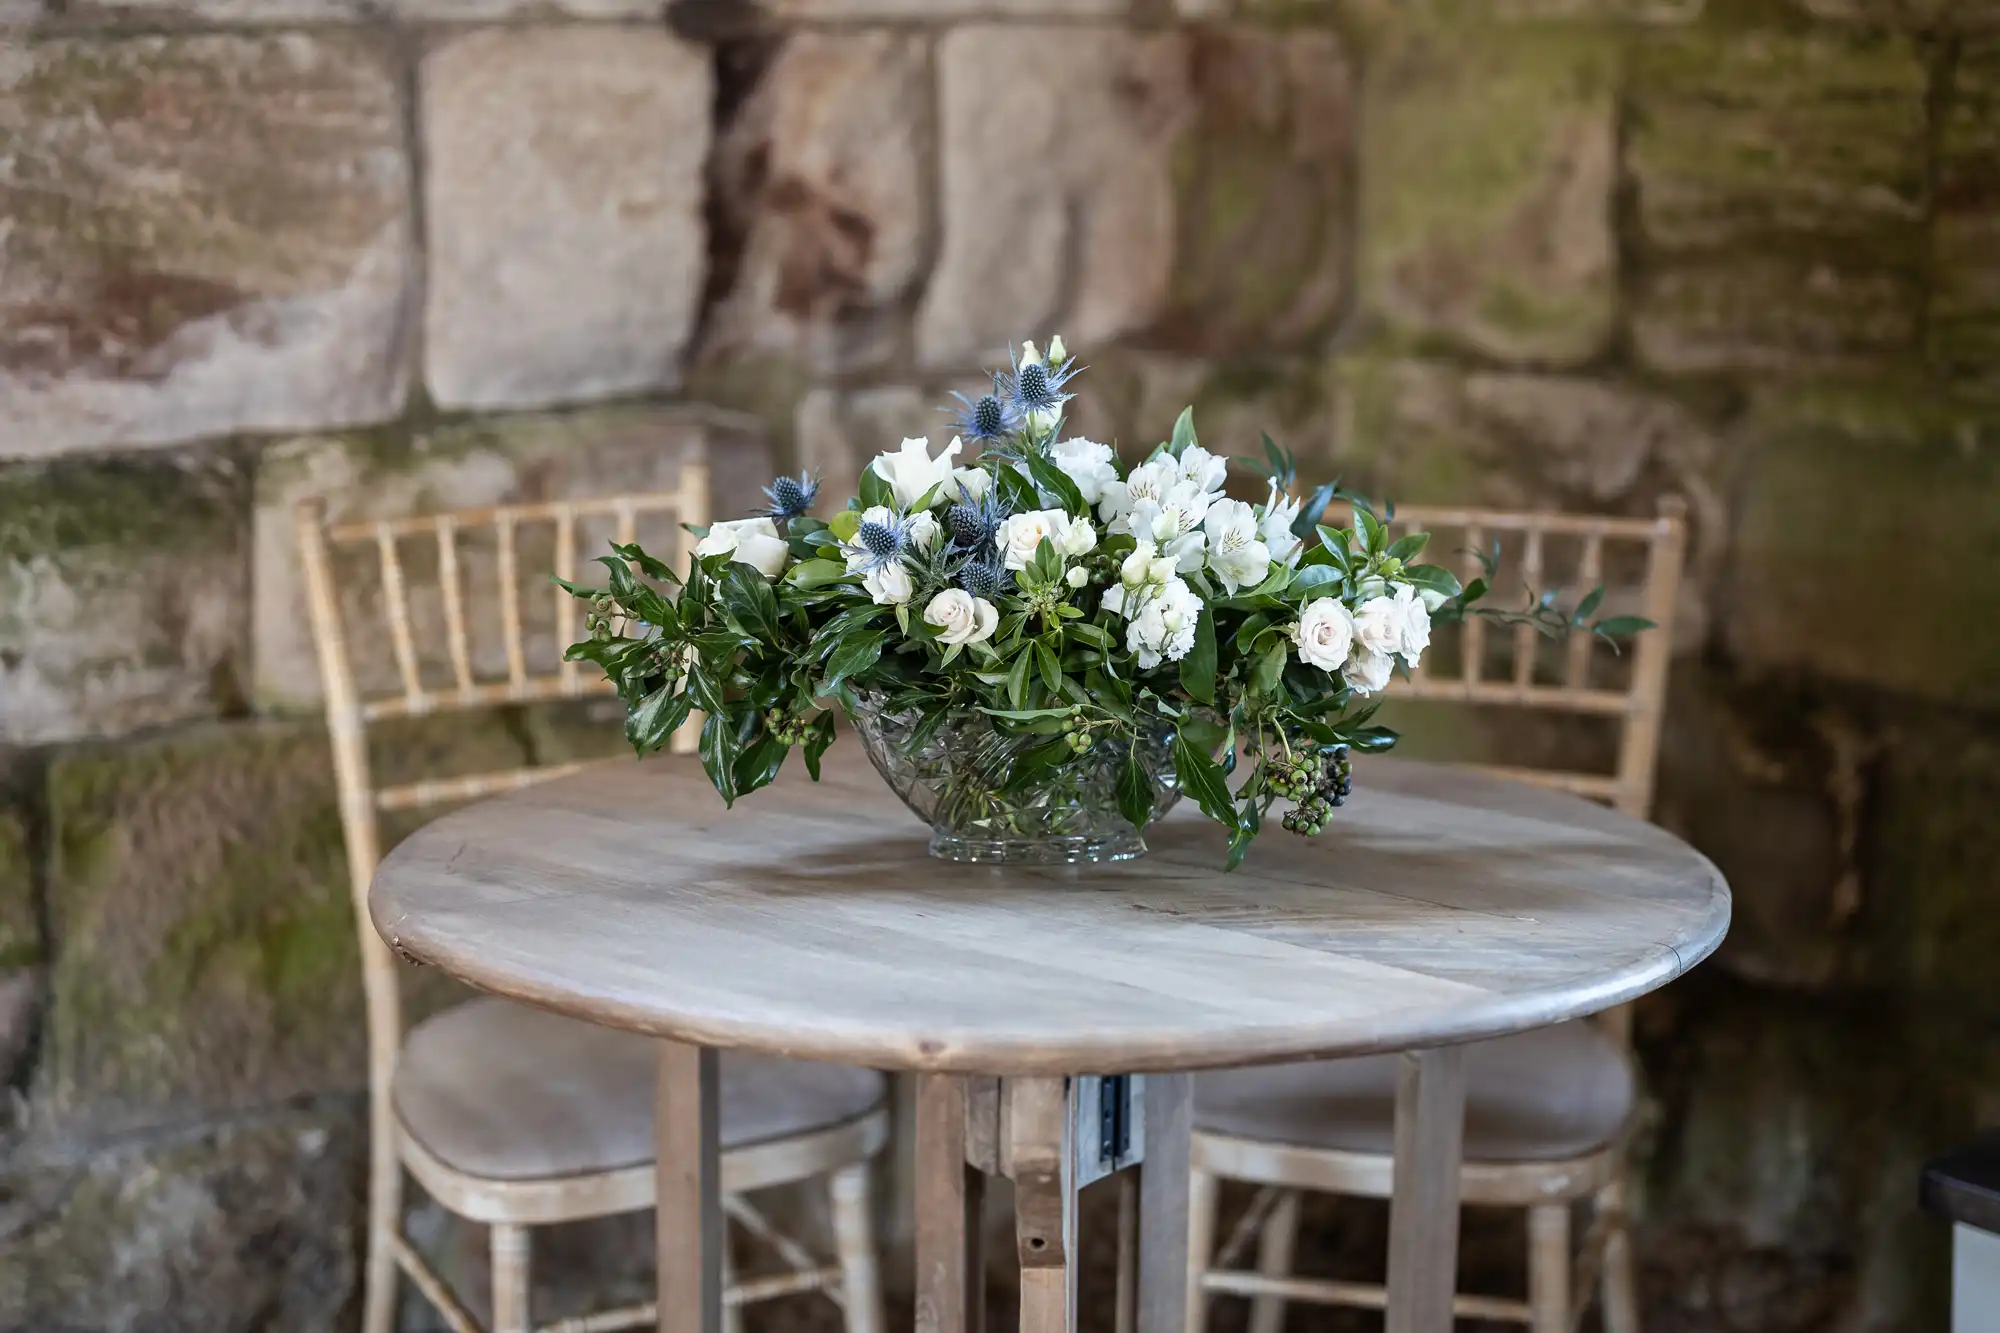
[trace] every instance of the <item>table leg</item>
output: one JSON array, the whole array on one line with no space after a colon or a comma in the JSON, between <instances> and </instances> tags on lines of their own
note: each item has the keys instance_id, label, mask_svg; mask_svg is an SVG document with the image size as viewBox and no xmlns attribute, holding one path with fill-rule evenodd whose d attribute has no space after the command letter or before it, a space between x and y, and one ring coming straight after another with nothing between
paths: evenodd
<instances>
[{"instance_id":1,"label":"table leg","mask_svg":"<svg viewBox=\"0 0 2000 1333\"><path fill-rule=\"evenodd\" d=\"M1076 1176L1069 1080L1058 1078L1011 1078L1005 1085L1011 1169L1016 1191L1017 1247L1021 1264L1020 1333L1068 1333L1076 1327Z\"/></svg>"},{"instance_id":2,"label":"table leg","mask_svg":"<svg viewBox=\"0 0 2000 1333\"><path fill-rule=\"evenodd\" d=\"M1192 1076L1185 1074L1149 1074L1144 1077L1144 1156L1139 1167L1139 1233L1137 1315L1137 1333L1184 1333L1188 1321L1189 1208L1192 1126Z\"/></svg>"},{"instance_id":3,"label":"table leg","mask_svg":"<svg viewBox=\"0 0 2000 1333\"><path fill-rule=\"evenodd\" d=\"M1452 1305L1455 1291L1465 1087L1462 1051L1454 1046L1405 1054L1399 1077L1395 1112L1393 1184L1387 1293L1386 1333L1451 1333Z\"/></svg>"},{"instance_id":4,"label":"table leg","mask_svg":"<svg viewBox=\"0 0 2000 1333\"><path fill-rule=\"evenodd\" d=\"M658 1333L721 1333L722 1319L724 1223L720 1193L719 1082L717 1051L663 1040L660 1044L656 1089L657 1231Z\"/></svg>"},{"instance_id":5,"label":"table leg","mask_svg":"<svg viewBox=\"0 0 2000 1333\"><path fill-rule=\"evenodd\" d=\"M983 1326L984 1274L981 1228L984 1176L968 1164L966 1124L967 1081L956 1075L924 1074L917 1081L915 1215L917 1278L915 1326L918 1333L978 1333Z\"/></svg>"}]
</instances>

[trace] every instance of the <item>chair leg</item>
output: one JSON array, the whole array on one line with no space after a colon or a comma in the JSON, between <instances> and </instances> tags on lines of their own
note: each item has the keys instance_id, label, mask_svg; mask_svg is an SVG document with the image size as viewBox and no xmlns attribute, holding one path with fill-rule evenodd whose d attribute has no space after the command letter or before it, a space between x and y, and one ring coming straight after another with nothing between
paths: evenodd
<instances>
[{"instance_id":1,"label":"chair leg","mask_svg":"<svg viewBox=\"0 0 2000 1333\"><path fill-rule=\"evenodd\" d=\"M1189 1222L1187 1316L1187 1333L1205 1333L1207 1303L1202 1281L1213 1260L1220 1184L1219 1177L1198 1167L1191 1171L1188 1190Z\"/></svg>"},{"instance_id":2,"label":"chair leg","mask_svg":"<svg viewBox=\"0 0 2000 1333\"><path fill-rule=\"evenodd\" d=\"M884 1313L872 1214L871 1164L862 1161L838 1169L830 1178L833 1226L846 1306L846 1333L883 1333Z\"/></svg>"},{"instance_id":3,"label":"chair leg","mask_svg":"<svg viewBox=\"0 0 2000 1333\"><path fill-rule=\"evenodd\" d=\"M364 1309L362 1333L391 1333L394 1326L399 1272L393 1243L402 1226L403 1174L391 1127L385 1127L386 1117L377 1114L371 1136L371 1161L368 1208L368 1239L364 1286Z\"/></svg>"},{"instance_id":4,"label":"chair leg","mask_svg":"<svg viewBox=\"0 0 2000 1333\"><path fill-rule=\"evenodd\" d=\"M1266 1221L1259 1240L1257 1267L1259 1273L1267 1277L1283 1278L1290 1276L1295 1249L1302 1198L1300 1190L1282 1190ZM1261 1295L1253 1298L1249 1327L1250 1333L1281 1333L1287 1302L1279 1295Z\"/></svg>"},{"instance_id":5,"label":"chair leg","mask_svg":"<svg viewBox=\"0 0 2000 1333\"><path fill-rule=\"evenodd\" d=\"M526 1227L509 1224L493 1224L490 1229L490 1238L493 1302L493 1333L530 1333L530 1262L529 1233Z\"/></svg>"},{"instance_id":6,"label":"chair leg","mask_svg":"<svg viewBox=\"0 0 2000 1333\"><path fill-rule=\"evenodd\" d=\"M1568 1202L1534 1206L1528 1209L1529 1249L1528 1257L1531 1333L1569 1333L1571 1294L1571 1211Z\"/></svg>"},{"instance_id":7,"label":"chair leg","mask_svg":"<svg viewBox=\"0 0 2000 1333\"><path fill-rule=\"evenodd\" d=\"M1625 1182L1622 1175L1597 1193L1596 1207L1609 1215L1604 1240L1602 1279L1603 1319L1604 1333L1639 1333L1640 1324L1635 1262L1625 1206Z\"/></svg>"},{"instance_id":8,"label":"chair leg","mask_svg":"<svg viewBox=\"0 0 2000 1333\"><path fill-rule=\"evenodd\" d=\"M721 1255L722 1283L725 1296L722 1312L722 1333L745 1333L744 1305L730 1302L728 1297L736 1289L737 1279L732 1229L726 1219L723 1229L723 1242Z\"/></svg>"}]
</instances>

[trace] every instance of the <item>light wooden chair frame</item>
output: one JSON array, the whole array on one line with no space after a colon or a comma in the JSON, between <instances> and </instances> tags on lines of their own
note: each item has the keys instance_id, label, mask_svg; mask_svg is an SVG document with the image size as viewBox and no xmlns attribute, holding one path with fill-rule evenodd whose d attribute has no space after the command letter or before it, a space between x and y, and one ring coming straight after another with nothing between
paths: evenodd
<instances>
[{"instance_id":1,"label":"light wooden chair frame","mask_svg":"<svg viewBox=\"0 0 2000 1333\"><path fill-rule=\"evenodd\" d=\"M631 542L641 515L669 515L680 524L700 526L709 520L708 468L690 462L675 491L500 506L386 520L328 523L322 503L306 500L297 509L298 538L321 674L359 937L369 1042L371 1156L363 1333L391 1333L398 1272L406 1275L455 1333L482 1333L472 1312L408 1240L401 1221L405 1169L443 1208L490 1227L494 1333L600 1333L655 1325L657 1310L651 1302L535 1325L531 1322L529 1227L651 1208L656 1197L652 1162L611 1171L519 1181L472 1176L445 1163L401 1129L391 1101L392 1080L404 1035L401 993L394 954L369 924L366 896L382 851L381 815L438 806L526 787L605 761L579 761L376 787L370 770L367 728L384 720L612 693L612 684L565 661L552 673L531 673L525 657L516 534L533 524L554 526L556 574L574 580L579 521L611 518L618 542ZM728 1217L776 1253L787 1271L730 1283L724 1297L729 1328L739 1331L742 1305L801 1292L822 1291L846 1309L848 1333L882 1333L881 1292L872 1232L870 1161L888 1142L887 1105L843 1123L724 1152L720 1178ZM365 698L358 689L337 587L335 550L372 547L401 691ZM507 678L486 683L475 678L459 549L462 535L487 527L494 533ZM838 1262L824 1264L769 1223L743 1194L823 1174L829 1181ZM434 541L452 685L434 690L420 672L400 545L410 540ZM565 644L577 638L576 600L553 586L556 638ZM700 719L691 719L668 742L673 753L693 752ZM681 528L676 559L686 569L696 539Z\"/></svg>"},{"instance_id":2,"label":"light wooden chair frame","mask_svg":"<svg viewBox=\"0 0 2000 1333\"><path fill-rule=\"evenodd\" d=\"M1539 683L1535 674L1538 632L1531 626L1515 626L1511 672L1505 680L1485 676L1486 623L1475 618L1464 624L1458 673L1445 677L1420 669L1392 688L1393 697L1517 707L1619 719L1617 772L1609 775L1548 769L1471 766L1492 774L1584 795L1641 819L1650 812L1686 535L1685 502L1670 495L1651 519L1426 507L1401 508L1390 525L1396 530L1463 534L1465 546L1476 551L1500 533L1521 537L1520 576L1532 587L1541 581L1548 537L1579 539L1578 581L1586 587L1601 579L1606 543L1643 545L1645 558L1640 611L1658 627L1638 637L1628 684L1620 690L1589 686L1590 637L1576 634L1565 644L1562 684ZM1393 1156L1267 1142L1196 1130L1192 1154L1189 1333L1204 1333L1207 1296L1225 1294L1252 1298L1250 1333L1280 1333L1286 1301L1385 1309L1385 1288L1378 1284L1297 1277L1291 1273L1303 1190L1382 1199L1392 1196ZM1626 1213L1625 1145L1622 1140L1580 1157L1542 1162L1466 1162L1460 1174L1463 1204L1524 1208L1528 1216L1528 1300L1459 1294L1453 1304L1456 1317L1522 1322L1536 1333L1574 1333L1588 1304L1587 1292L1601 1283L1606 1333L1638 1333L1636 1278ZM1217 1252L1215 1240L1219 1186L1226 1179L1259 1186L1249 1208ZM1629 1012L1621 1007L1598 1020L1622 1043L1629 1043ZM1591 1220L1580 1243L1572 1243L1573 1204L1592 1202ZM1258 1244L1254 1269L1236 1267L1253 1240ZM1467 577L1482 572L1474 556Z\"/></svg>"}]
</instances>

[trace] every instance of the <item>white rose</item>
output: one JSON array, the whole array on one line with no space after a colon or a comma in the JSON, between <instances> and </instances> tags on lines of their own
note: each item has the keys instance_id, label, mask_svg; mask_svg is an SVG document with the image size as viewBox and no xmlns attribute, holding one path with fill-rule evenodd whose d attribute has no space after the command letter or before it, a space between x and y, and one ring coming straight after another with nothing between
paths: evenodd
<instances>
[{"instance_id":1,"label":"white rose","mask_svg":"<svg viewBox=\"0 0 2000 1333\"><path fill-rule=\"evenodd\" d=\"M1399 627L1399 642L1396 650L1408 667L1415 668L1430 641L1431 629L1429 609L1421 594L1411 584L1398 585L1393 601Z\"/></svg>"},{"instance_id":2,"label":"white rose","mask_svg":"<svg viewBox=\"0 0 2000 1333\"><path fill-rule=\"evenodd\" d=\"M1060 510L1050 509L1014 514L1003 520L995 535L995 541L1007 570L1020 571L1033 559L1041 541L1046 538L1059 548L1070 524L1068 517ZM1086 552L1095 545L1095 533L1084 523L1089 542L1078 554Z\"/></svg>"},{"instance_id":3,"label":"white rose","mask_svg":"<svg viewBox=\"0 0 2000 1333\"><path fill-rule=\"evenodd\" d=\"M906 538L917 550L927 553L934 547L941 533L941 526L930 511L921 511L906 520L904 529Z\"/></svg>"},{"instance_id":4,"label":"white rose","mask_svg":"<svg viewBox=\"0 0 2000 1333\"><path fill-rule=\"evenodd\" d=\"M1393 671L1394 659L1387 655L1362 650L1350 657L1342 670L1342 677L1355 693L1365 695L1380 691L1388 685Z\"/></svg>"},{"instance_id":5,"label":"white rose","mask_svg":"<svg viewBox=\"0 0 2000 1333\"><path fill-rule=\"evenodd\" d=\"M1180 578L1172 578L1147 601L1142 610L1128 623L1127 648L1136 655L1140 669L1150 670L1162 661L1179 661L1192 650L1202 604L1189 586Z\"/></svg>"},{"instance_id":6,"label":"white rose","mask_svg":"<svg viewBox=\"0 0 2000 1333\"><path fill-rule=\"evenodd\" d=\"M1114 452L1108 445L1078 437L1059 442L1053 448L1051 458L1055 464L1076 486L1086 504L1095 505L1102 501L1105 485L1118 480Z\"/></svg>"},{"instance_id":7,"label":"white rose","mask_svg":"<svg viewBox=\"0 0 2000 1333\"><path fill-rule=\"evenodd\" d=\"M1302 501L1287 495L1281 495L1273 480L1258 529L1272 560L1289 567L1295 566L1303 551L1302 540L1293 533L1292 527L1300 512Z\"/></svg>"},{"instance_id":8,"label":"white rose","mask_svg":"<svg viewBox=\"0 0 2000 1333\"><path fill-rule=\"evenodd\" d=\"M992 476L986 470L976 467L953 468L944 490L945 498L955 501L975 502L983 497L992 487ZM950 448L962 447L961 441L955 437Z\"/></svg>"},{"instance_id":9,"label":"white rose","mask_svg":"<svg viewBox=\"0 0 2000 1333\"><path fill-rule=\"evenodd\" d=\"M912 581L905 567L899 562L893 562L863 576L863 586L877 605L902 605L908 603L914 593Z\"/></svg>"},{"instance_id":10,"label":"white rose","mask_svg":"<svg viewBox=\"0 0 2000 1333\"><path fill-rule=\"evenodd\" d=\"M955 476L951 460L958 455L962 447L957 438L934 459L929 454L928 440L919 436L903 439L900 451L880 453L870 464L873 471L890 485L897 506L907 511L935 487L941 488Z\"/></svg>"},{"instance_id":11,"label":"white rose","mask_svg":"<svg viewBox=\"0 0 2000 1333\"><path fill-rule=\"evenodd\" d=\"M951 588L936 594L926 608L924 614L925 622L940 628L939 641L949 644L979 643L994 634L998 621L998 610L985 599L976 598L963 589Z\"/></svg>"},{"instance_id":12,"label":"white rose","mask_svg":"<svg viewBox=\"0 0 2000 1333\"><path fill-rule=\"evenodd\" d=\"M1087 517L1071 517L1059 511L1051 511L1056 513L1054 543L1059 554L1073 558L1087 555L1096 548L1098 541L1096 529Z\"/></svg>"},{"instance_id":13,"label":"white rose","mask_svg":"<svg viewBox=\"0 0 2000 1333\"><path fill-rule=\"evenodd\" d=\"M1389 596L1378 596L1362 603L1353 615L1356 644L1364 652L1387 656L1393 655L1401 649L1404 638L1404 615Z\"/></svg>"},{"instance_id":14,"label":"white rose","mask_svg":"<svg viewBox=\"0 0 2000 1333\"><path fill-rule=\"evenodd\" d=\"M774 578L783 572L790 555L788 543L780 536L772 519L767 517L716 522L695 547L696 556L729 554L733 562L751 565L767 578Z\"/></svg>"},{"instance_id":15,"label":"white rose","mask_svg":"<svg viewBox=\"0 0 2000 1333\"><path fill-rule=\"evenodd\" d=\"M1232 595L1242 588L1259 585L1269 573L1271 561L1269 549L1259 537L1257 514L1248 503L1231 499L1221 499L1214 502L1204 520L1208 564Z\"/></svg>"},{"instance_id":16,"label":"white rose","mask_svg":"<svg viewBox=\"0 0 2000 1333\"><path fill-rule=\"evenodd\" d=\"M1299 622L1286 631L1296 647L1296 654L1301 662L1328 671L1338 670L1349 658L1355 637L1353 621L1345 606L1334 597L1322 597L1307 604L1302 610Z\"/></svg>"},{"instance_id":17,"label":"white rose","mask_svg":"<svg viewBox=\"0 0 2000 1333\"><path fill-rule=\"evenodd\" d=\"M1199 445L1190 445L1183 452L1178 462L1179 475L1202 492L1213 493L1221 490L1226 481L1227 459L1211 454Z\"/></svg>"}]
</instances>

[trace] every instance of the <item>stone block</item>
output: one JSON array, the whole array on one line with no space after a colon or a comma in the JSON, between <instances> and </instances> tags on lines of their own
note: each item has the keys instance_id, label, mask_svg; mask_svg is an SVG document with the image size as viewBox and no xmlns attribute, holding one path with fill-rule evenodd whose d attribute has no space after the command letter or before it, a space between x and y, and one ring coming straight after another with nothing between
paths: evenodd
<instances>
[{"instance_id":1,"label":"stone block","mask_svg":"<svg viewBox=\"0 0 2000 1333\"><path fill-rule=\"evenodd\" d=\"M1966 41L1954 68L1951 93L1938 127L1933 244L1932 292L1927 325L1929 360L1949 377L1973 386L1989 401L2000 395L2000 40Z\"/></svg>"},{"instance_id":2,"label":"stone block","mask_svg":"<svg viewBox=\"0 0 2000 1333\"><path fill-rule=\"evenodd\" d=\"M1603 351L1613 331L1616 272L1612 227L1618 52L1615 33L1601 29L1492 26L1474 21L1438 24L1388 42L1369 78L1363 150L1362 284L1365 307L1409 343L1451 345L1507 362L1574 363Z\"/></svg>"},{"instance_id":3,"label":"stone block","mask_svg":"<svg viewBox=\"0 0 2000 1333\"><path fill-rule=\"evenodd\" d=\"M295 439L270 447L260 459L254 507L254 587L255 697L265 707L292 708L314 705L322 696L297 547L296 504L308 498L324 500L330 519L385 518L496 504L667 490L678 486L683 460L703 459L711 469L711 512L718 517L752 512L771 473L769 454L755 423L733 414L686 407L617 407L568 414L486 418L430 428L411 435L391 432ZM345 591L343 614L358 684L368 694L399 690L374 555L364 549L339 562L335 576ZM495 550L490 528L461 537L469 643L475 670L483 679L506 675ZM561 659L555 633L552 526L523 526L517 558L526 655L531 671L546 673ZM412 540L402 550L410 586L409 603L424 680L437 687L451 680L434 546ZM587 523L579 526L578 569L602 551L611 529ZM641 542L671 550L678 530L663 516L641 522Z\"/></svg>"},{"instance_id":4,"label":"stone block","mask_svg":"<svg viewBox=\"0 0 2000 1333\"><path fill-rule=\"evenodd\" d=\"M981 17L1053 17L1121 15L1131 9L1133 0L766 0L766 7L779 16L794 19L829 20L922 20L956 21Z\"/></svg>"},{"instance_id":5,"label":"stone block","mask_svg":"<svg viewBox=\"0 0 2000 1333\"><path fill-rule=\"evenodd\" d=\"M29 24L42 17L43 11L41 0L0 0L0 24L10 25L17 24Z\"/></svg>"},{"instance_id":6,"label":"stone block","mask_svg":"<svg viewBox=\"0 0 2000 1333\"><path fill-rule=\"evenodd\" d=\"M152 1333L246 1333L280 1328L289 1333L341 1333L360 1294L357 1239L362 1228L360 1180L365 1173L366 1129L358 1101L284 1110L246 1121L109 1148L75 1162L11 1163L0 1185L27 1225L13 1232L0 1255L0 1306L11 1330L145 1329Z\"/></svg>"},{"instance_id":7,"label":"stone block","mask_svg":"<svg viewBox=\"0 0 2000 1333\"><path fill-rule=\"evenodd\" d=\"M217 715L240 707L248 665L244 623L249 601L246 512L249 485L241 470L224 455L179 453L0 465L0 743L39 744Z\"/></svg>"},{"instance_id":8,"label":"stone block","mask_svg":"<svg viewBox=\"0 0 2000 1333\"><path fill-rule=\"evenodd\" d=\"M37 964L43 961L43 944L36 900L35 874L26 809L0 792L0 826L0 973ZM6 776L6 757L0 753L0 777Z\"/></svg>"},{"instance_id":9,"label":"stone block","mask_svg":"<svg viewBox=\"0 0 2000 1333\"><path fill-rule=\"evenodd\" d=\"M973 25L940 38L942 245L916 321L918 358L929 366L963 368L1002 356L1013 339L1059 332L1081 353L1127 336L1186 353L1217 354L1302 344L1329 325L1346 290L1347 186L1351 164L1350 65L1331 32L1189 29L1139 33L1092 27L1053 29Z\"/></svg>"},{"instance_id":10,"label":"stone block","mask_svg":"<svg viewBox=\"0 0 2000 1333\"><path fill-rule=\"evenodd\" d=\"M1844 416L1809 411L1773 395L1746 425L1719 624L1727 650L1746 665L1765 670L1797 671L1943 701L1990 707L2000 702L2000 631L1978 609L2000 604L2000 464L1972 432L1927 433L1925 425L1938 406L1896 390Z\"/></svg>"},{"instance_id":11,"label":"stone block","mask_svg":"<svg viewBox=\"0 0 2000 1333\"><path fill-rule=\"evenodd\" d=\"M926 435L934 453L952 438L945 414L936 410L943 397L908 385L850 390L814 389L799 401L796 430L797 457L801 467L823 480L816 510L829 514L845 506L846 497L855 494L861 472L877 454L896 448L903 438Z\"/></svg>"},{"instance_id":12,"label":"stone block","mask_svg":"<svg viewBox=\"0 0 2000 1333\"><path fill-rule=\"evenodd\" d=\"M644 19L660 17L668 0L69 0L68 15L93 18L189 18L232 23L314 21L366 21L386 14L407 22L573 17L597 19Z\"/></svg>"},{"instance_id":13,"label":"stone block","mask_svg":"<svg viewBox=\"0 0 2000 1333\"><path fill-rule=\"evenodd\" d=\"M37 457L108 445L152 445L243 430L313 429L381 420L399 411L405 394L405 308L412 276L410 178L397 73L388 51L369 34L328 32L38 41L0 49L0 156L11 163L0 198L0 362L0 457Z\"/></svg>"},{"instance_id":14,"label":"stone block","mask_svg":"<svg viewBox=\"0 0 2000 1333\"><path fill-rule=\"evenodd\" d=\"M51 959L45 1040L34 1089L34 1114L42 1138L114 1132L363 1087L366 1077L356 925L325 732L318 724L240 724L198 729L124 747L65 751L49 769ZM500 717L450 714L378 733L373 766L379 783L518 766L528 758Z\"/></svg>"},{"instance_id":15,"label":"stone block","mask_svg":"<svg viewBox=\"0 0 2000 1333\"><path fill-rule=\"evenodd\" d=\"M712 78L708 55L662 31L622 27L525 27L481 30L446 40L423 58L420 71L430 265L424 326L426 382L439 405L471 408L530 406L674 387L698 307L706 268L703 167L709 143Z\"/></svg>"},{"instance_id":16,"label":"stone block","mask_svg":"<svg viewBox=\"0 0 2000 1333\"><path fill-rule=\"evenodd\" d=\"M727 288L706 324L702 356L735 361L747 353L794 356L823 371L841 372L882 364L907 337L907 307L924 269L933 222L924 166L933 147L929 128L930 76L928 42L906 31L803 31L786 38L718 139L711 213L736 240Z\"/></svg>"},{"instance_id":17,"label":"stone block","mask_svg":"<svg viewBox=\"0 0 2000 1333\"><path fill-rule=\"evenodd\" d=\"M1634 188L1641 280L1634 317L1635 345L1648 364L1673 372L1849 366L1898 360L1918 351L1925 231L1927 71L1913 43L1901 37L1716 28L1660 34L1633 47L1632 122L1626 161Z\"/></svg>"}]
</instances>

